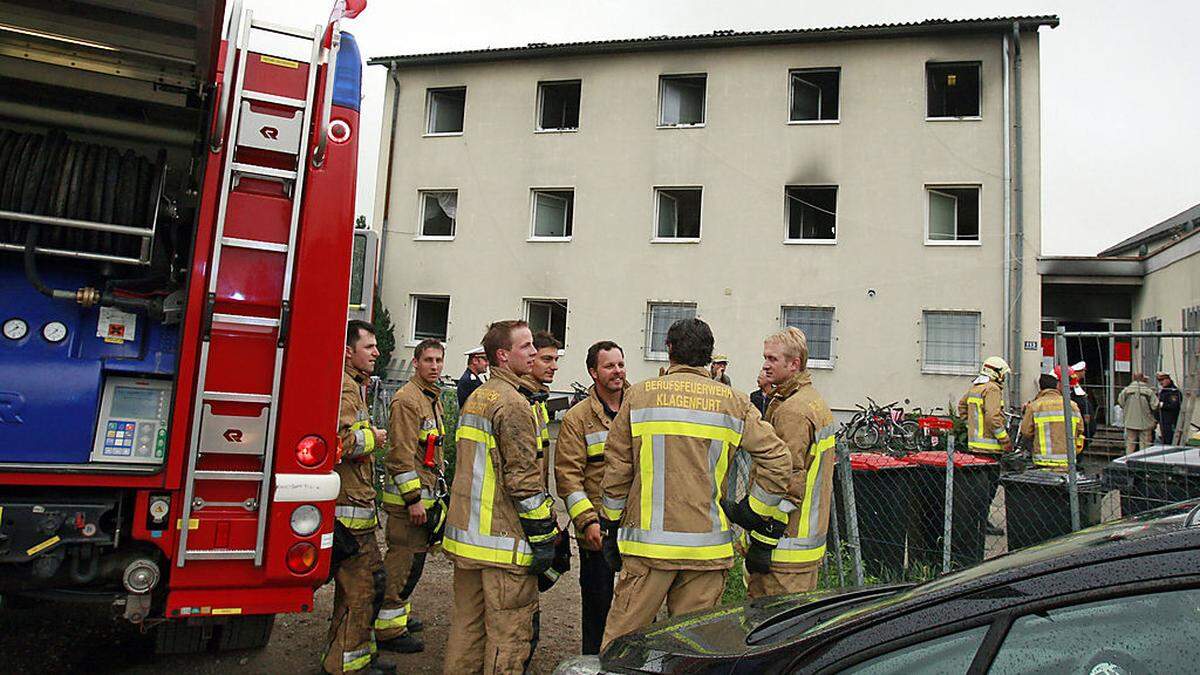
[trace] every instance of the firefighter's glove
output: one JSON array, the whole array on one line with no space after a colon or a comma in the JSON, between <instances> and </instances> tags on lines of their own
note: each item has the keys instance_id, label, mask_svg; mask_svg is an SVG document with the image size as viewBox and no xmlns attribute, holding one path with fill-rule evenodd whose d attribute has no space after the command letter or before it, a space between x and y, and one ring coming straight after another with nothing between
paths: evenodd
<instances>
[{"instance_id":1,"label":"firefighter's glove","mask_svg":"<svg viewBox=\"0 0 1200 675\"><path fill-rule=\"evenodd\" d=\"M622 568L622 560L618 546L618 537L619 521L613 520L601 519L600 522L602 534L602 543L601 552L605 561L613 572L619 572Z\"/></svg>"},{"instance_id":2,"label":"firefighter's glove","mask_svg":"<svg viewBox=\"0 0 1200 675\"><path fill-rule=\"evenodd\" d=\"M759 574L764 574L770 571L772 553L777 546L780 538L784 533L786 526L778 521L771 518L764 527L756 530L748 530L747 538L749 543L745 556L746 567L749 572Z\"/></svg>"},{"instance_id":3,"label":"firefighter's glove","mask_svg":"<svg viewBox=\"0 0 1200 675\"><path fill-rule=\"evenodd\" d=\"M729 520L748 532L764 528L773 519L779 509L768 506L759 500L748 496L737 503L726 500L721 500L721 506Z\"/></svg>"},{"instance_id":4,"label":"firefighter's glove","mask_svg":"<svg viewBox=\"0 0 1200 675\"><path fill-rule=\"evenodd\" d=\"M540 574L537 579L539 592L544 592L550 589L561 576L570 570L570 562L571 554L569 537L560 531L555 545L553 561L549 569Z\"/></svg>"},{"instance_id":5,"label":"firefighter's glove","mask_svg":"<svg viewBox=\"0 0 1200 675\"><path fill-rule=\"evenodd\" d=\"M551 497L544 492L517 502L518 515L524 533L533 551L533 559L528 573L537 576L546 571L553 562L555 545L558 534L558 528L553 515Z\"/></svg>"},{"instance_id":6,"label":"firefighter's glove","mask_svg":"<svg viewBox=\"0 0 1200 675\"><path fill-rule=\"evenodd\" d=\"M434 501L432 505L428 506L426 509L427 518L423 526L428 534L428 543L431 547L439 545L442 541L444 534L447 510L443 501L439 499Z\"/></svg>"}]
</instances>

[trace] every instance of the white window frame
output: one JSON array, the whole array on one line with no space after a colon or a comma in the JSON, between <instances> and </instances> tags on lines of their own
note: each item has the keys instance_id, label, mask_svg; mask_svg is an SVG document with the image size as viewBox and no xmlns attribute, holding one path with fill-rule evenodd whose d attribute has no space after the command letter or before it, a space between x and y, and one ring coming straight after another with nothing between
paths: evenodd
<instances>
[{"instance_id":1,"label":"white window frame","mask_svg":"<svg viewBox=\"0 0 1200 675\"><path fill-rule=\"evenodd\" d=\"M538 81L537 86L534 127L534 133L545 134L562 134L577 133L583 124L582 91L582 82L581 78L569 79L547 80ZM544 87L548 85L557 85L578 83L580 87L579 115L578 126L574 128L545 128L541 127L542 115L542 108L544 101Z\"/></svg>"},{"instance_id":2,"label":"white window frame","mask_svg":"<svg viewBox=\"0 0 1200 675\"><path fill-rule=\"evenodd\" d=\"M653 215L651 237L651 243L678 244L690 244L699 243L703 235L703 223L705 210L704 201L704 188L700 185L672 185L668 186L654 186L652 190L653 206ZM698 190L700 194L700 226L698 236L694 237L660 237L658 233L660 192L671 190ZM678 224L676 219L676 231L678 231ZM672 197L664 195L671 199Z\"/></svg>"},{"instance_id":3,"label":"white window frame","mask_svg":"<svg viewBox=\"0 0 1200 675\"><path fill-rule=\"evenodd\" d=\"M956 182L954 183L927 183L923 185L924 209L924 242L925 246L977 247L982 246L983 232L983 207L984 201L983 187L982 183ZM977 204L978 234L976 240L931 240L930 235L930 227L932 204L931 193L935 192L957 200L954 196L939 191L943 188L956 189L975 189L977 193ZM958 237L957 207L955 213L955 233Z\"/></svg>"},{"instance_id":4,"label":"white window frame","mask_svg":"<svg viewBox=\"0 0 1200 675\"><path fill-rule=\"evenodd\" d=\"M708 72L695 72L691 73L679 73L659 74L659 91L656 129L690 129L705 128L707 121L707 104L709 92L707 85ZM692 78L700 78L704 78L704 94L701 111L702 121L698 123L684 124L668 124L664 122L665 85L668 80Z\"/></svg>"},{"instance_id":5,"label":"white window frame","mask_svg":"<svg viewBox=\"0 0 1200 675\"><path fill-rule=\"evenodd\" d=\"M838 320L835 306L817 305L782 305L780 309L779 324L781 329L785 329L791 325L786 322L786 310L790 309L811 310L827 310L831 313L830 324L830 351L828 359L818 359L810 356L807 360L807 369L833 369L837 359L837 339L836 328Z\"/></svg>"},{"instance_id":6,"label":"white window frame","mask_svg":"<svg viewBox=\"0 0 1200 675\"><path fill-rule=\"evenodd\" d=\"M560 187L540 187L530 188L530 217L529 234L526 242L568 242L572 240L575 229L575 214L576 210L575 191L574 186L564 186ZM536 233L537 215L537 199L538 193L547 193L550 192L571 192L571 234L564 236L541 236ZM547 197L558 198L552 194Z\"/></svg>"},{"instance_id":7,"label":"white window frame","mask_svg":"<svg viewBox=\"0 0 1200 675\"><path fill-rule=\"evenodd\" d=\"M840 185L833 183L808 183L804 184L784 184L784 204L783 243L787 245L836 245L838 241L839 220L837 210L840 206ZM838 206L835 206L834 223L834 237L830 239L810 239L800 238L794 239L789 237L790 232L791 198L788 192L789 188L834 188L836 192L835 197Z\"/></svg>"},{"instance_id":8,"label":"white window frame","mask_svg":"<svg viewBox=\"0 0 1200 675\"><path fill-rule=\"evenodd\" d=\"M426 104L424 132L423 137L447 137L462 136L465 131L466 99L466 93L467 87L464 85L451 85L453 86L430 87L426 89ZM441 92L463 90L463 115L462 130L455 132L437 132L431 131L433 120L433 105L434 95Z\"/></svg>"},{"instance_id":9,"label":"white window frame","mask_svg":"<svg viewBox=\"0 0 1200 675\"><path fill-rule=\"evenodd\" d=\"M686 301L662 301L650 300L646 305L643 354L646 361L668 361L668 355L666 351L653 351L652 346L653 324L654 308L667 306L674 307L690 307L695 311L694 316L699 317L698 303Z\"/></svg>"},{"instance_id":10,"label":"white window frame","mask_svg":"<svg viewBox=\"0 0 1200 675\"><path fill-rule=\"evenodd\" d=\"M984 84L983 73L983 61L963 61L952 60L948 61L926 61L922 70L924 88L924 107L926 108L925 121L930 122L981 121L983 110L983 88ZM929 79L929 66L961 64L969 64L974 63L979 72L978 103L979 115L958 117L952 116L932 116L928 115Z\"/></svg>"},{"instance_id":11,"label":"white window frame","mask_svg":"<svg viewBox=\"0 0 1200 675\"><path fill-rule=\"evenodd\" d=\"M530 322L531 314L531 303L537 303L546 304L561 303L564 307L564 318L562 342L565 350L567 343L567 337L570 332L570 304L568 299L564 298L540 297L526 297L522 299L523 309L522 316L526 322ZM539 330L537 329L531 325L531 330Z\"/></svg>"},{"instance_id":12,"label":"white window frame","mask_svg":"<svg viewBox=\"0 0 1200 675\"><path fill-rule=\"evenodd\" d=\"M417 224L415 241L453 241L457 234L457 213L459 192L457 188L419 188L418 192L417 209ZM454 193L456 200L456 214L453 219L452 235L424 235L426 196L439 193Z\"/></svg>"},{"instance_id":13,"label":"white window frame","mask_svg":"<svg viewBox=\"0 0 1200 675\"><path fill-rule=\"evenodd\" d=\"M407 346L415 346L425 337L416 337L417 312L419 301L424 299L441 300L446 300L447 306L445 337L437 338L444 343L448 341L450 335L449 330L451 323L452 301L451 296L447 294L425 293L414 293L410 296L410 317Z\"/></svg>"},{"instance_id":14,"label":"white window frame","mask_svg":"<svg viewBox=\"0 0 1200 675\"><path fill-rule=\"evenodd\" d=\"M840 123L841 103L842 99L841 95L842 89L840 77L841 71L841 66L828 66L830 67L793 68L788 71L787 84L788 99L787 116L787 125L827 125ZM838 117L831 120L793 120L791 116L794 100L794 89L792 85L795 75L803 73L819 73L822 72L836 72L838 76Z\"/></svg>"},{"instance_id":15,"label":"white window frame","mask_svg":"<svg viewBox=\"0 0 1200 675\"><path fill-rule=\"evenodd\" d=\"M966 376L975 375L978 371L978 367L985 344L983 338L984 325L981 311L973 309L943 309L923 308L921 315L921 372L924 374ZM972 315L977 318L977 330L978 338L975 345L975 354L974 363L968 366L953 366L929 363L929 353L928 318L930 314L949 314Z\"/></svg>"}]
</instances>

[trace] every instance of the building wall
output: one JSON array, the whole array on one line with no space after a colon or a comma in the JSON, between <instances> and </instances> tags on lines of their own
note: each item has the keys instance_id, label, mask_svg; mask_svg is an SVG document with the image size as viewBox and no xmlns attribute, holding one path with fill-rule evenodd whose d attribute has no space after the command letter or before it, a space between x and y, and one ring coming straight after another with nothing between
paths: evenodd
<instances>
[{"instance_id":1,"label":"building wall","mask_svg":"<svg viewBox=\"0 0 1200 675\"><path fill-rule=\"evenodd\" d=\"M1141 292L1135 296L1133 306L1133 329L1139 330L1142 319L1157 317L1162 320L1162 331L1183 331L1182 310L1200 305L1200 254L1194 254L1145 275ZM1160 348L1161 368L1172 375L1177 385L1182 387L1183 339L1162 339ZM1200 404L1193 411L1192 421L1200 424ZM1139 370L1141 359L1135 354L1134 368ZM1149 373L1152 386L1154 373Z\"/></svg>"},{"instance_id":2,"label":"building wall","mask_svg":"<svg viewBox=\"0 0 1200 675\"><path fill-rule=\"evenodd\" d=\"M779 327L781 305L835 306L835 366L815 372L814 381L835 408L849 408L869 394L881 402L905 398L927 407L958 400L970 377L922 374L922 309L982 312L982 357L1003 352L1003 195L1002 40L999 35L851 41L408 68L397 71L400 94L386 224L388 234L381 293L397 324L398 345L409 344L412 293L451 295L448 371L461 372L463 351L476 344L488 321L522 315L524 298L567 298L569 305L567 345L556 388L588 380L583 364L586 347L596 339L614 339L624 347L632 381L653 376L663 363L643 358L647 301L690 301L714 328L718 350L728 354L734 386L749 391L761 364L761 338ZM1037 341L1041 313L1036 261L1040 239L1040 168L1037 36L1023 36L1024 221L1025 233L1023 339ZM941 182L981 184L979 246L925 245L926 184ZM925 62L982 60L982 120L925 121ZM785 244L784 185L838 184L837 244ZM840 123L788 125L788 70L840 65ZM704 186L700 243L651 243L655 186ZM707 114L704 128L656 129L659 74L707 72ZM538 81L579 78L583 81L580 131L573 133L533 133ZM575 188L574 236L570 242L529 242L532 187ZM450 241L416 241L419 189L458 188L457 237ZM467 85L464 135L424 138L426 88ZM1023 372L1036 373L1040 354L1024 351Z\"/></svg>"}]
</instances>

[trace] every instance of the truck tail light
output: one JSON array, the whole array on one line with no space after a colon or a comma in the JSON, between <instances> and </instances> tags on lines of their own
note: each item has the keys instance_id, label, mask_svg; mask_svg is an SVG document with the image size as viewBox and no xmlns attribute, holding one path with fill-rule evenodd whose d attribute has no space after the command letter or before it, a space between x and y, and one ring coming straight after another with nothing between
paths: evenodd
<instances>
[{"instance_id":1,"label":"truck tail light","mask_svg":"<svg viewBox=\"0 0 1200 675\"><path fill-rule=\"evenodd\" d=\"M309 435L302 438L298 443L296 449L297 462L303 466L310 468L314 468L324 463L328 454L328 447L326 443L320 436L313 435Z\"/></svg>"},{"instance_id":2,"label":"truck tail light","mask_svg":"<svg viewBox=\"0 0 1200 675\"><path fill-rule=\"evenodd\" d=\"M288 567L293 573L300 574L304 574L313 570L317 563L318 557L318 552L316 547L312 544L308 542L299 542L289 548L286 555L286 563Z\"/></svg>"},{"instance_id":3,"label":"truck tail light","mask_svg":"<svg viewBox=\"0 0 1200 675\"><path fill-rule=\"evenodd\" d=\"M290 524L293 531L297 536L306 537L311 535L319 529L321 522L321 515L317 507L310 505L302 505L295 509L292 514L290 520Z\"/></svg>"}]
</instances>

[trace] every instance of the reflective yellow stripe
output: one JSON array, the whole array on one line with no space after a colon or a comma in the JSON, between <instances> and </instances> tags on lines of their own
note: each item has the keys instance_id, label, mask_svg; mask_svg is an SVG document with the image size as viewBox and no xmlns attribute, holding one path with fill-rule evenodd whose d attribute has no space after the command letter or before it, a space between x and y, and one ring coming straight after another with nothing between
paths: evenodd
<instances>
[{"instance_id":1,"label":"reflective yellow stripe","mask_svg":"<svg viewBox=\"0 0 1200 675\"><path fill-rule=\"evenodd\" d=\"M588 510L594 510L594 507L588 498L585 497L575 502L568 510L568 514L570 518L575 519L581 514Z\"/></svg>"},{"instance_id":2,"label":"reflective yellow stripe","mask_svg":"<svg viewBox=\"0 0 1200 675\"><path fill-rule=\"evenodd\" d=\"M492 463L490 453L488 453L483 479L480 508L479 531L484 534L490 534L493 516L493 504L496 485L495 470Z\"/></svg>"},{"instance_id":3,"label":"reflective yellow stripe","mask_svg":"<svg viewBox=\"0 0 1200 675\"><path fill-rule=\"evenodd\" d=\"M767 504L757 498L752 494L748 494L748 502L752 511L763 518L773 518L778 509Z\"/></svg>"},{"instance_id":4,"label":"reflective yellow stripe","mask_svg":"<svg viewBox=\"0 0 1200 675\"><path fill-rule=\"evenodd\" d=\"M601 443L594 444L587 446L586 453L589 457L594 456L603 456L605 449L605 445L602 441Z\"/></svg>"},{"instance_id":5,"label":"reflective yellow stripe","mask_svg":"<svg viewBox=\"0 0 1200 675\"><path fill-rule=\"evenodd\" d=\"M716 500L718 504L723 496L723 493L730 455L728 444L724 444L715 470L716 486ZM728 520L723 508L717 507L717 511L722 530L729 530L729 525ZM777 507L774 512L778 513Z\"/></svg>"},{"instance_id":6,"label":"reflective yellow stripe","mask_svg":"<svg viewBox=\"0 0 1200 675\"><path fill-rule=\"evenodd\" d=\"M773 562L790 563L801 563L817 561L823 558L826 552L826 546L823 544L818 547L809 549L791 549L787 550L776 548L772 553L771 558Z\"/></svg>"},{"instance_id":7,"label":"reflective yellow stripe","mask_svg":"<svg viewBox=\"0 0 1200 675\"><path fill-rule=\"evenodd\" d=\"M733 446L739 446L742 435L733 429L691 422L671 421L648 421L631 424L632 435L645 437L654 435L679 436L723 441Z\"/></svg>"},{"instance_id":8,"label":"reflective yellow stripe","mask_svg":"<svg viewBox=\"0 0 1200 675\"><path fill-rule=\"evenodd\" d=\"M381 493L381 500L383 503L397 505L406 505L406 503L401 495L385 490Z\"/></svg>"},{"instance_id":9,"label":"reflective yellow stripe","mask_svg":"<svg viewBox=\"0 0 1200 675\"><path fill-rule=\"evenodd\" d=\"M419 478L413 479L399 485L398 488L401 494L404 494L415 491L419 491L421 486L420 480Z\"/></svg>"},{"instance_id":10,"label":"reflective yellow stripe","mask_svg":"<svg viewBox=\"0 0 1200 675\"><path fill-rule=\"evenodd\" d=\"M477 560L505 564L515 564L528 567L532 562L532 555L517 551L496 549L460 542L447 537L443 541L443 549L450 553Z\"/></svg>"},{"instance_id":11,"label":"reflective yellow stripe","mask_svg":"<svg viewBox=\"0 0 1200 675\"><path fill-rule=\"evenodd\" d=\"M623 510L612 509L602 505L601 511L607 520L618 521L622 518Z\"/></svg>"},{"instance_id":12,"label":"reflective yellow stripe","mask_svg":"<svg viewBox=\"0 0 1200 675\"><path fill-rule=\"evenodd\" d=\"M653 459L653 437L649 435L640 435L639 465L640 471L640 528L644 530L651 530L651 521L653 498L654 468Z\"/></svg>"},{"instance_id":13,"label":"reflective yellow stripe","mask_svg":"<svg viewBox=\"0 0 1200 675\"><path fill-rule=\"evenodd\" d=\"M475 427L461 426L457 428L456 436L456 440L468 439L483 444L489 449L496 447L495 437Z\"/></svg>"},{"instance_id":14,"label":"reflective yellow stripe","mask_svg":"<svg viewBox=\"0 0 1200 675\"><path fill-rule=\"evenodd\" d=\"M552 500L548 495L544 500L535 507L526 511L519 512L517 517L533 520L540 520L549 519L552 514L551 510Z\"/></svg>"},{"instance_id":15,"label":"reflective yellow stripe","mask_svg":"<svg viewBox=\"0 0 1200 675\"><path fill-rule=\"evenodd\" d=\"M673 560L714 560L733 556L733 548L731 543L727 543L704 546L684 546L661 544L653 544L620 540L618 544L619 551L624 555L628 555Z\"/></svg>"}]
</instances>

